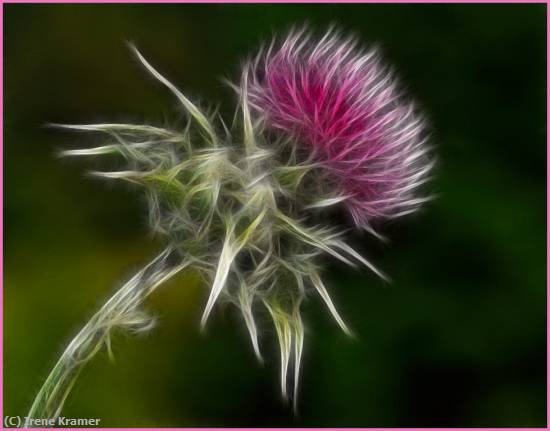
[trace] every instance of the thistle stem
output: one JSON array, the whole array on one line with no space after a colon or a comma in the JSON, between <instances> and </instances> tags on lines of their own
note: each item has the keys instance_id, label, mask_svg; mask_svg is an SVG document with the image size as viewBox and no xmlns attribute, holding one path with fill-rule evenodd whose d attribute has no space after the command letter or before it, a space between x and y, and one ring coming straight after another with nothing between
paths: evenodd
<instances>
[{"instance_id":1,"label":"thistle stem","mask_svg":"<svg viewBox=\"0 0 550 431\"><path fill-rule=\"evenodd\" d=\"M140 310L140 306L151 293L164 282L189 265L189 261L180 261L176 265L168 263L176 254L174 249L168 247L120 288L82 328L67 347L52 370L35 398L25 421L25 428L32 427L31 419L57 419L60 415L64 404L79 374L84 367L105 345L111 355L110 344L110 337L115 329L121 329L135 333L145 331L152 327L153 320Z\"/></svg>"}]
</instances>

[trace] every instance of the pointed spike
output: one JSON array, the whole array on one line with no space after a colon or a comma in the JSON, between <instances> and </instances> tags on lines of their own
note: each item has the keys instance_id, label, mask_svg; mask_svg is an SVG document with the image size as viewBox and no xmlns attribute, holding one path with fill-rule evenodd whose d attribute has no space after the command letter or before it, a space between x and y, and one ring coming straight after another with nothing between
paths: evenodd
<instances>
[{"instance_id":1,"label":"pointed spike","mask_svg":"<svg viewBox=\"0 0 550 431\"><path fill-rule=\"evenodd\" d=\"M284 399L287 400L288 398L287 388L289 361L290 363L291 345L292 341L291 338L291 334L288 322L284 321L281 322L282 328L283 340L284 348L281 356L282 360L281 379L281 385Z\"/></svg>"},{"instance_id":2,"label":"pointed spike","mask_svg":"<svg viewBox=\"0 0 550 431\"><path fill-rule=\"evenodd\" d=\"M257 328L252 311L252 305L249 296L242 290L247 288L245 285L241 285L240 301L241 307L241 311L247 328L249 333L255 354L259 362L263 364L263 358L260 351L258 340L258 333Z\"/></svg>"},{"instance_id":3,"label":"pointed spike","mask_svg":"<svg viewBox=\"0 0 550 431\"><path fill-rule=\"evenodd\" d=\"M252 122L248 103L248 99L247 88L248 88L247 81L248 74L244 73L242 76L241 92L240 96L241 102L242 117L243 125L243 138L245 150L248 155L254 150L256 146L254 132L254 128Z\"/></svg>"},{"instance_id":4,"label":"pointed spike","mask_svg":"<svg viewBox=\"0 0 550 431\"><path fill-rule=\"evenodd\" d=\"M68 129L82 131L103 132L110 133L114 131L124 132L131 133L129 132L140 133L150 133L155 135L159 135L167 137L173 137L175 133L169 130L147 125L128 124L118 123L83 124L71 124L49 123L46 125L50 127Z\"/></svg>"},{"instance_id":5,"label":"pointed spike","mask_svg":"<svg viewBox=\"0 0 550 431\"><path fill-rule=\"evenodd\" d=\"M278 339L280 351L280 383L283 400L288 400L287 383L288 368L290 356L291 342L291 337L288 322L281 316L280 311L274 309L272 305L267 301L263 300L264 304L271 315Z\"/></svg>"},{"instance_id":6,"label":"pointed spike","mask_svg":"<svg viewBox=\"0 0 550 431\"><path fill-rule=\"evenodd\" d=\"M294 381L293 404L294 414L296 415L298 412L298 393L301 369L300 369L303 350L304 338L304 332L302 320L300 314L299 307L295 313L294 343Z\"/></svg>"},{"instance_id":7,"label":"pointed spike","mask_svg":"<svg viewBox=\"0 0 550 431\"><path fill-rule=\"evenodd\" d=\"M348 327L343 320L335 307L320 277L316 271L313 271L310 275L310 279L312 283L326 304L334 319L344 332L347 336L353 337L353 333Z\"/></svg>"},{"instance_id":8,"label":"pointed spike","mask_svg":"<svg viewBox=\"0 0 550 431\"><path fill-rule=\"evenodd\" d=\"M58 152L59 157L81 156L100 155L109 154L113 153L117 151L115 146L111 145L104 145L106 146L101 146L93 148L85 149L62 150Z\"/></svg>"},{"instance_id":9,"label":"pointed spike","mask_svg":"<svg viewBox=\"0 0 550 431\"><path fill-rule=\"evenodd\" d=\"M232 231L225 240L218 265L209 297L201 319L201 329L204 329L210 313L214 305L226 282L233 261L236 255L236 252L232 243L231 236L232 238Z\"/></svg>"},{"instance_id":10,"label":"pointed spike","mask_svg":"<svg viewBox=\"0 0 550 431\"><path fill-rule=\"evenodd\" d=\"M377 268L375 266L362 256L354 249L348 245L344 242L339 240L334 240L336 241L332 241L332 244L337 247L346 252L364 265L385 281L389 283L391 282L391 278Z\"/></svg>"},{"instance_id":11,"label":"pointed spike","mask_svg":"<svg viewBox=\"0 0 550 431\"><path fill-rule=\"evenodd\" d=\"M218 139L210 122L202 112L169 81L162 75L148 62L134 45L128 42L128 45L138 59L149 72L154 77L171 91L182 104L189 113L206 132L210 137L214 145L217 143Z\"/></svg>"}]
</instances>

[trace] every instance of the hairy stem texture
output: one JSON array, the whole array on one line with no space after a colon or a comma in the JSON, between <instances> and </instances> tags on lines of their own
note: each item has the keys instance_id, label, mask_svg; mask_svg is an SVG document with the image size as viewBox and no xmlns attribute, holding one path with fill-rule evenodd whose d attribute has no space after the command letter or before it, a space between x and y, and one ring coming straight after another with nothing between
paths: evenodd
<instances>
[{"instance_id":1,"label":"hairy stem texture","mask_svg":"<svg viewBox=\"0 0 550 431\"><path fill-rule=\"evenodd\" d=\"M110 354L110 340L114 331L118 329L136 333L149 329L153 323L153 319L140 309L141 305L148 296L155 291L157 287L187 266L187 262L183 261L174 266L170 264L171 257L175 252L172 248L167 248L146 266L136 274L113 295L76 335L65 350L47 378L37 395L27 415L25 427L30 427L30 419L55 419L59 417L66 399L83 367L105 346Z\"/></svg>"}]
</instances>

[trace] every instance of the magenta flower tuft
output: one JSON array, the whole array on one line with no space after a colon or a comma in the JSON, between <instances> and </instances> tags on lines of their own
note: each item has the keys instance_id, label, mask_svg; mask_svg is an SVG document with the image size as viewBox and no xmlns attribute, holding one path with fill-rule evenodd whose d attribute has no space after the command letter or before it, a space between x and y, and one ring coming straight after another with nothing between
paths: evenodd
<instances>
[{"instance_id":1,"label":"magenta flower tuft","mask_svg":"<svg viewBox=\"0 0 550 431\"><path fill-rule=\"evenodd\" d=\"M275 41L245 67L243 83L248 100L255 114L265 121L266 127L284 132L295 139L301 147L309 149L310 157L326 168L357 225L370 228L372 220L397 217L415 211L428 197L417 196L417 188L428 180L428 175L433 165L426 142L425 124L412 103L404 99L391 71L381 64L377 50L360 50L353 38L344 39L332 29L316 41L307 30L293 31L286 39Z\"/></svg>"}]
</instances>

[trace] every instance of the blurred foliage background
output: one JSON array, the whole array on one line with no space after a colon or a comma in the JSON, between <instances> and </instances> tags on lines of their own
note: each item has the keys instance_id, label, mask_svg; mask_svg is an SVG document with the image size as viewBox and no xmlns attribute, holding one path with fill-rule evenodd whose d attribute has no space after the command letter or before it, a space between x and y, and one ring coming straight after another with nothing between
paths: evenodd
<instances>
[{"instance_id":1,"label":"blurred foliage background","mask_svg":"<svg viewBox=\"0 0 550 431\"><path fill-rule=\"evenodd\" d=\"M385 426L541 426L546 422L546 175L545 5L4 5L4 105L5 245L4 280L4 415L23 415L68 340L107 296L160 248L148 234L142 198L128 186L91 179L83 174L90 163L55 158L56 149L92 145L96 138L43 128L46 121L76 123L112 121L179 123L184 118L173 97L145 73L123 43L131 39L156 67L193 99L205 105L221 102L224 115L232 115L233 93L222 84L220 77L237 78L240 62L271 34L305 22L322 31L331 23L358 34L365 43L377 43L429 116L440 162L432 188L440 196L419 215L382 227L391 242L383 246L370 237L359 237L360 248L395 280L387 287L372 274L344 269L327 260L326 271L335 301L359 337L356 341L345 339L318 298L312 297L305 308L308 329L299 413L295 419L278 394L278 357L272 328L264 321L263 348L268 358L266 368L256 364L243 324L233 309L218 309L203 335L197 325L209 290L185 275L163 288L148 305L161 319L152 335L138 339L117 337L114 363L101 353L81 376L66 406L65 416L102 418L101 426Z\"/></svg>"}]
</instances>

